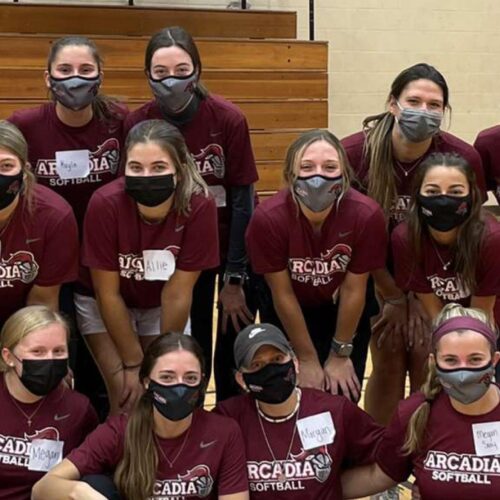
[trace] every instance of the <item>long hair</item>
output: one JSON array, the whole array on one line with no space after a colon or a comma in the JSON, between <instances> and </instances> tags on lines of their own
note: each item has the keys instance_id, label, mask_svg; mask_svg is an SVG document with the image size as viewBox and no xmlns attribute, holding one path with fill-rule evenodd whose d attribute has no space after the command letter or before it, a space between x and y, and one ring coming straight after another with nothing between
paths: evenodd
<instances>
[{"instance_id":1,"label":"long hair","mask_svg":"<svg viewBox=\"0 0 500 500\"><path fill-rule=\"evenodd\" d=\"M392 132L395 120L394 116L388 111L380 114L369 116L362 122L366 137L363 156L369 167L368 195L379 203L387 215L397 197L395 174L393 163ZM424 79L432 81L441 88L443 95L443 101L444 107L450 110L448 86L442 74L430 64L420 63L403 70L393 82L386 103L389 104L392 98L397 100L408 84L415 80Z\"/></svg>"},{"instance_id":2,"label":"long hair","mask_svg":"<svg viewBox=\"0 0 500 500\"><path fill-rule=\"evenodd\" d=\"M409 234L410 247L415 258L413 260L415 266L422 263L422 246L424 238L432 238L426 223L423 218L416 199L427 173L436 166L452 168L461 172L467 180L472 198L471 214L459 228L456 241L452 246L451 250L453 257L452 266L460 281L473 295L476 285L476 272L482 245L484 239L485 225L481 207L481 194L477 184L474 170L464 158L456 154L448 153L434 153L424 160L417 170L412 187L412 200L407 219Z\"/></svg>"},{"instance_id":3,"label":"long hair","mask_svg":"<svg viewBox=\"0 0 500 500\"><path fill-rule=\"evenodd\" d=\"M324 141L331 145L337 152L339 156L342 177L343 181L341 194L338 200L339 202L350 187L353 176L346 153L339 139L327 130L319 129L312 129L301 134L288 148L286 155L283 173L283 178L286 185L290 188L291 194L295 202L297 201L293 188L295 182L299 175L300 167L300 163L306 149L312 144L319 141Z\"/></svg>"},{"instance_id":4,"label":"long hair","mask_svg":"<svg viewBox=\"0 0 500 500\"><path fill-rule=\"evenodd\" d=\"M13 154L19 159L24 176L23 181L23 188L22 192L25 203L30 214L33 212L33 192L36 181L35 177L28 162L28 145L22 133L16 126L5 120L0 120L0 148L10 151Z\"/></svg>"},{"instance_id":5,"label":"long hair","mask_svg":"<svg viewBox=\"0 0 500 500\"><path fill-rule=\"evenodd\" d=\"M190 211L190 199L193 194L201 193L208 197L208 189L206 184L199 172L193 159L185 143L183 136L177 128L163 120L146 120L135 125L129 132L125 144L126 157L132 147L138 144L152 142L158 145L169 154L174 163L177 179L173 208L177 213L185 215Z\"/></svg>"},{"instance_id":6,"label":"long hair","mask_svg":"<svg viewBox=\"0 0 500 500\"><path fill-rule=\"evenodd\" d=\"M434 359L429 358L427 368L427 376L425 381L421 388L425 401L421 403L412 415L407 426L405 443L402 448L403 452L408 455L420 451L422 448L425 437L426 429L431 409L432 403L442 390L442 386L438 378L436 371L436 365ZM433 326L433 330L437 329L440 325L449 319L457 317L468 317L476 319L486 324L494 331L496 331L496 326L484 311L476 308L467 308L455 303L446 304L434 321ZM436 345L433 341L431 349L435 357L439 347L439 341Z\"/></svg>"},{"instance_id":7,"label":"long hair","mask_svg":"<svg viewBox=\"0 0 500 500\"><path fill-rule=\"evenodd\" d=\"M88 48L100 74L102 72L103 60L95 43L87 37L78 35L70 35L55 40L50 47L47 62L47 71L51 74L52 66L59 53L63 48L71 46L82 46ZM117 100L99 92L96 96L92 103L92 110L97 119L104 121L123 118L123 114ZM52 100L55 101L55 98L49 90Z\"/></svg>"},{"instance_id":8,"label":"long hair","mask_svg":"<svg viewBox=\"0 0 500 500\"><path fill-rule=\"evenodd\" d=\"M69 339L69 329L67 323L60 314L42 305L33 305L19 309L6 320L0 333L0 350L6 348L12 352L19 342L20 342L32 332L49 326L55 324L61 325L64 329ZM0 372L5 372L11 369L0 356Z\"/></svg>"},{"instance_id":9,"label":"long hair","mask_svg":"<svg viewBox=\"0 0 500 500\"><path fill-rule=\"evenodd\" d=\"M122 496L130 500L143 500L152 496L154 484L158 467L158 457L154 437L153 404L149 392L144 392L128 420L125 435L123 456L115 471L114 480ZM139 374L139 378L142 384L149 377L158 359L165 354L176 351L184 350L193 354L199 360L202 377L205 371L205 362L202 349L193 337L178 333L169 333L160 336L152 342L145 351Z\"/></svg>"},{"instance_id":10,"label":"long hair","mask_svg":"<svg viewBox=\"0 0 500 500\"><path fill-rule=\"evenodd\" d=\"M194 92L198 97L202 99L209 95L209 91L201 81L202 69L202 63L198 49L192 37L184 28L177 26L165 28L153 35L148 43L145 54L145 71L149 76L151 73L151 63L154 53L159 49L175 46L184 50L191 58L194 68L198 73L198 80L195 87Z\"/></svg>"}]
</instances>

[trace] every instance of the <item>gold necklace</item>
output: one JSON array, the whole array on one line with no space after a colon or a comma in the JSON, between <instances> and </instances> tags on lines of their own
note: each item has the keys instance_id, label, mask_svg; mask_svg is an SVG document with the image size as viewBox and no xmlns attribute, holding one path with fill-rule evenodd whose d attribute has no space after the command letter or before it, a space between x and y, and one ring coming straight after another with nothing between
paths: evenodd
<instances>
[{"instance_id":1,"label":"gold necklace","mask_svg":"<svg viewBox=\"0 0 500 500\"><path fill-rule=\"evenodd\" d=\"M164 452L160 444L156 435L154 435L154 439L158 447L161 454L166 461L170 468L171 469L172 469L174 464L177 460L181 454L184 448L190 433L192 422L188 429L185 436L183 441L179 450L172 460L169 459Z\"/></svg>"},{"instance_id":2,"label":"gold necklace","mask_svg":"<svg viewBox=\"0 0 500 500\"><path fill-rule=\"evenodd\" d=\"M453 256L449 261L445 262L440 253L431 235L429 235L430 240L436 254L440 262L441 262L442 268L445 271L447 271L453 260Z\"/></svg>"},{"instance_id":3,"label":"gold necklace","mask_svg":"<svg viewBox=\"0 0 500 500\"><path fill-rule=\"evenodd\" d=\"M423 160L425 155L415 161L413 165L408 169L404 168L402 164L398 160L394 160L399 169L403 172L405 177L408 177L409 174L418 167Z\"/></svg>"}]
</instances>

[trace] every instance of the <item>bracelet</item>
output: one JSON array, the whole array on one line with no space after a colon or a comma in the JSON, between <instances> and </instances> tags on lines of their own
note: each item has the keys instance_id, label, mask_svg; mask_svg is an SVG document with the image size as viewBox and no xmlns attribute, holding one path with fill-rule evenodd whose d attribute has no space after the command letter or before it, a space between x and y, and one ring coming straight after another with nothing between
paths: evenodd
<instances>
[{"instance_id":1,"label":"bracelet","mask_svg":"<svg viewBox=\"0 0 500 500\"><path fill-rule=\"evenodd\" d=\"M125 370L133 370L141 367L142 363L141 361L140 363L132 365L127 365L124 363L122 363L122 369Z\"/></svg>"},{"instance_id":2,"label":"bracelet","mask_svg":"<svg viewBox=\"0 0 500 500\"><path fill-rule=\"evenodd\" d=\"M388 304L397 306L398 305L402 305L406 303L407 297L406 299L406 294L403 293L400 297L389 299L383 299L384 301L384 303L388 303Z\"/></svg>"}]
</instances>

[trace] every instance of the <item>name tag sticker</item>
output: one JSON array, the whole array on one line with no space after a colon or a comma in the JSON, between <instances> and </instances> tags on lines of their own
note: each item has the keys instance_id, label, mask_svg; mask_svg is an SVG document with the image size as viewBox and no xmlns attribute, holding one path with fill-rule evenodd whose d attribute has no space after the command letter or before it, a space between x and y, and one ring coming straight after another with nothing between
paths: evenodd
<instances>
[{"instance_id":1,"label":"name tag sticker","mask_svg":"<svg viewBox=\"0 0 500 500\"><path fill-rule=\"evenodd\" d=\"M28 466L28 470L35 471L41 471L46 472L62 461L64 442L46 439L34 439L31 443Z\"/></svg>"},{"instance_id":2,"label":"name tag sticker","mask_svg":"<svg viewBox=\"0 0 500 500\"><path fill-rule=\"evenodd\" d=\"M297 422L297 427L302 444L303 450L309 450L333 443L336 432L330 412L325 412L300 419Z\"/></svg>"},{"instance_id":3,"label":"name tag sticker","mask_svg":"<svg viewBox=\"0 0 500 500\"><path fill-rule=\"evenodd\" d=\"M160 280L161 281L168 281L174 272L175 270L175 258L173 254L170 250L143 250L144 272L144 279L150 281Z\"/></svg>"},{"instance_id":4,"label":"name tag sticker","mask_svg":"<svg viewBox=\"0 0 500 500\"><path fill-rule=\"evenodd\" d=\"M208 186L210 191L213 196L215 200L217 208L218 207L225 207L226 205L226 191L224 187L219 185L220 186Z\"/></svg>"},{"instance_id":5,"label":"name tag sticker","mask_svg":"<svg viewBox=\"0 0 500 500\"><path fill-rule=\"evenodd\" d=\"M90 172L90 155L89 150L72 150L68 151L57 151L55 155L56 157L56 169L57 173L61 179L69 179L86 178Z\"/></svg>"},{"instance_id":6,"label":"name tag sticker","mask_svg":"<svg viewBox=\"0 0 500 500\"><path fill-rule=\"evenodd\" d=\"M472 429L476 455L479 456L487 456L500 454L500 421L491 422L476 424L472 424Z\"/></svg>"}]
</instances>

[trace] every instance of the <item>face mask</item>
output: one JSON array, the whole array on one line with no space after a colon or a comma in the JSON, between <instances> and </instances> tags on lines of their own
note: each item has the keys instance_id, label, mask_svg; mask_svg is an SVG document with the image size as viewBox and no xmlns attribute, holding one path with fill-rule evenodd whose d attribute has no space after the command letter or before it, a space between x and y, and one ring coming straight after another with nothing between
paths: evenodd
<instances>
[{"instance_id":1,"label":"face mask","mask_svg":"<svg viewBox=\"0 0 500 500\"><path fill-rule=\"evenodd\" d=\"M162 108L168 113L175 114L183 110L189 103L194 96L194 92L198 78L198 74L195 70L191 75L184 77L178 77L170 76L159 80L155 80L150 77L149 82L150 86L155 97Z\"/></svg>"},{"instance_id":2,"label":"face mask","mask_svg":"<svg viewBox=\"0 0 500 500\"><path fill-rule=\"evenodd\" d=\"M470 404L480 399L487 391L493 380L495 370L491 362L485 366L479 368L457 369L442 369L437 366L436 371L442 386L445 391L449 396L463 404Z\"/></svg>"},{"instance_id":3,"label":"face mask","mask_svg":"<svg viewBox=\"0 0 500 500\"><path fill-rule=\"evenodd\" d=\"M320 212L326 209L330 206L338 199L342 192L343 182L342 176L332 178L320 175L315 175L308 177L298 177L294 184L294 192L302 203L313 212Z\"/></svg>"},{"instance_id":4,"label":"face mask","mask_svg":"<svg viewBox=\"0 0 500 500\"><path fill-rule=\"evenodd\" d=\"M22 364L22 375L19 377L22 383L29 392L38 396L44 396L48 394L57 387L68 372L68 358L58 359L25 359L21 360L14 355Z\"/></svg>"},{"instance_id":5,"label":"face mask","mask_svg":"<svg viewBox=\"0 0 500 500\"><path fill-rule=\"evenodd\" d=\"M19 192L20 192L23 185L23 179L24 175L22 171L16 175L8 175L0 174L0 209L6 208L8 206L12 203Z\"/></svg>"},{"instance_id":6,"label":"face mask","mask_svg":"<svg viewBox=\"0 0 500 500\"><path fill-rule=\"evenodd\" d=\"M437 133L441 124L442 118L442 113L410 108L402 108L398 101L397 104L401 111L400 116L396 120L403 135L411 142L418 143L424 141Z\"/></svg>"},{"instance_id":7,"label":"face mask","mask_svg":"<svg viewBox=\"0 0 500 500\"><path fill-rule=\"evenodd\" d=\"M419 193L417 196L417 202L420 208L420 212L428 225L438 231L448 231L460 225L469 217L471 209L472 201L471 195L463 196L459 197L446 195L430 196L424 196Z\"/></svg>"},{"instance_id":8,"label":"face mask","mask_svg":"<svg viewBox=\"0 0 500 500\"><path fill-rule=\"evenodd\" d=\"M59 79L49 76L50 88L56 100L66 107L75 111L82 109L86 107L93 102L98 92L101 82L101 77L87 78L77 76Z\"/></svg>"},{"instance_id":9,"label":"face mask","mask_svg":"<svg viewBox=\"0 0 500 500\"><path fill-rule=\"evenodd\" d=\"M175 192L174 174L166 174L168 175L150 176L125 176L125 191L139 204L149 207L157 206L166 201Z\"/></svg>"},{"instance_id":10,"label":"face mask","mask_svg":"<svg viewBox=\"0 0 500 500\"><path fill-rule=\"evenodd\" d=\"M291 360L285 364L271 363L255 372L242 374L246 385L249 390L252 397L260 401L271 404L278 404L286 401L296 386L296 374L294 362Z\"/></svg>"},{"instance_id":11,"label":"face mask","mask_svg":"<svg viewBox=\"0 0 500 500\"><path fill-rule=\"evenodd\" d=\"M202 382L195 386L191 386L184 384L166 385L160 384L152 380L149 384L148 391L151 395L154 406L162 416L172 421L178 421L183 419L190 415L197 408L203 404L204 396L204 383Z\"/></svg>"}]
</instances>

